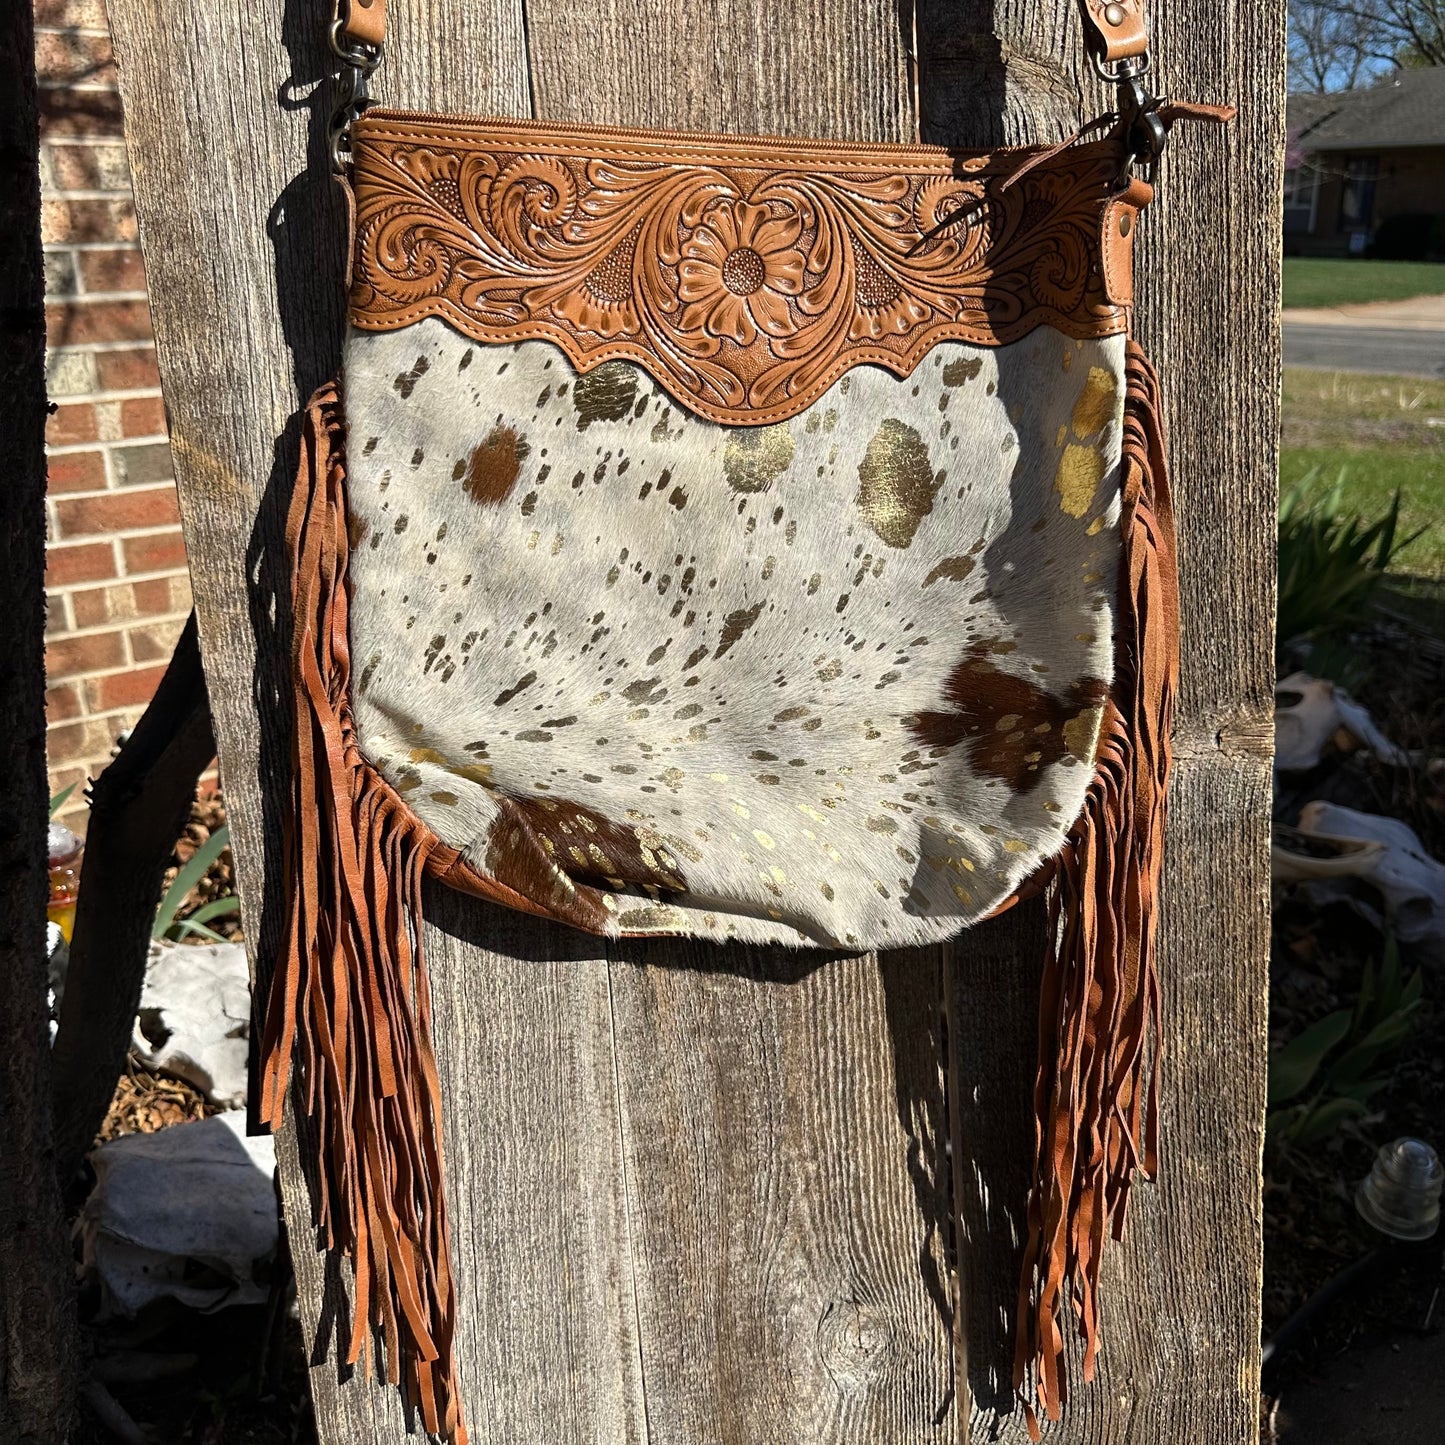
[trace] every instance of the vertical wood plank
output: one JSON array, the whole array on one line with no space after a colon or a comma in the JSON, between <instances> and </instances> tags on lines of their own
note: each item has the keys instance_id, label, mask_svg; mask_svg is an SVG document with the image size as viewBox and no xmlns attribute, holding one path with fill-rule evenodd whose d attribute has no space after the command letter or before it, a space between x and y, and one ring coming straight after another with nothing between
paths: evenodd
<instances>
[{"instance_id":1,"label":"vertical wood plank","mask_svg":"<svg viewBox=\"0 0 1445 1445\"><path fill-rule=\"evenodd\" d=\"M778 952L642 944L615 949L432 891L428 935L448 1110L448 1178L462 1286L462 1372L476 1441L928 1441L965 1438L964 1380L972 1391L974 1437L1023 1438L1009 1411L1009 1328L1027 1155L1040 923L1025 909L942 952L805 962ZM1141 1190L1129 1240L1107 1268L1106 1349L1098 1386L1080 1391L1057 1441L1253 1440L1257 1358L1272 525L1277 372L1277 188L1282 138L1282 5L1192 0L1155 15L1159 79L1172 95L1247 102L1230 136L1179 135L1142 237L1140 331L1163 372L1176 458L1187 647L1165 921L1166 1153L1161 1188ZM111 6L188 541L249 927L263 955L275 930L280 837L274 806L287 755L277 710L286 657L280 525L295 452L294 409L334 367L341 331L341 214L324 175L322 128L305 99L324 69L322 3L268 0L247 7L193 7L181 0L112 0ZM376 87L391 104L556 118L879 139L923 137L976 145L1059 136L1101 100L1081 61L1070 0L832 0L809 11L774 0L676 6L657 0L609 0L581 11L546 0L392 0L395 43ZM406 1439L395 1393L313 1375L324 1442ZM312 1327L335 1302L304 1228L294 1230L305 1320ZM289 1218L305 1220L305 1185L290 1141L282 1159ZM954 1281L950 1175L957 1181L959 1277Z\"/></svg>"},{"instance_id":2,"label":"vertical wood plank","mask_svg":"<svg viewBox=\"0 0 1445 1445\"><path fill-rule=\"evenodd\" d=\"M778 951L673 944L615 947L611 972L634 1272L650 1431L657 1441L770 1445L777 1441L948 1442L960 1435L954 1379L952 1284L946 1252L951 1232L941 1051L941 952L819 960ZM556 119L892 141L913 138L913 100L900 16L887 3L832 3L804 11L778 0L727 0L715 6L678 6L663 0L605 0L579 25L575 6L530 0L527 20L537 113Z\"/></svg>"},{"instance_id":3,"label":"vertical wood plank","mask_svg":"<svg viewBox=\"0 0 1445 1445\"><path fill-rule=\"evenodd\" d=\"M1280 230L1278 198L1283 141L1284 5L1192 0L1188 5L1151 5L1155 90L1178 98L1238 101L1242 114L1227 133L1181 127L1173 139L1137 248L1137 334L1161 373L1172 454L1183 594L1183 668L1161 934L1164 1001L1163 1156L1159 1186L1136 1188L1127 1240L1105 1261L1104 1349L1095 1386L1077 1390L1056 1441L1256 1440L1268 897L1267 819L1270 783ZM1031 1017L1043 940L1037 918L1024 915L962 941L956 955L954 1079L960 1152L961 1338L973 1400L973 1437L1019 1442L1028 1438L1008 1399L1008 1328L999 1297L1013 1277L1000 1244L1022 1230L1027 1165L1016 1152L1029 1115L1020 1091L1033 1049ZM1109 103L1083 57L1071 0L979 0L919 0L923 137L947 143L986 144L1055 139Z\"/></svg>"},{"instance_id":4,"label":"vertical wood plank","mask_svg":"<svg viewBox=\"0 0 1445 1445\"><path fill-rule=\"evenodd\" d=\"M296 408L337 365L343 320L344 214L324 161L325 100L325 3L267 0L245 6L194 6L187 0L117 0L110 6L171 436L248 932L262 961L274 946L281 907L279 794L289 766L285 711L288 573L281 530L296 456ZM436 979L437 1049L445 1082L448 1181L459 1271L461 1368L475 1440L629 1445L644 1438L624 1212L605 959L591 941L432 892L425 946ZM400 103L526 114L528 105L521 9L508 1L415 3L396 6L399 37L386 69L387 92ZM311 1378L322 1440L332 1445L412 1439L397 1391L356 1378L341 1388L333 1359L318 1358ZM324 1334L341 1300L336 1274L316 1250L294 1128L281 1135L281 1175L307 1335Z\"/></svg>"}]
</instances>

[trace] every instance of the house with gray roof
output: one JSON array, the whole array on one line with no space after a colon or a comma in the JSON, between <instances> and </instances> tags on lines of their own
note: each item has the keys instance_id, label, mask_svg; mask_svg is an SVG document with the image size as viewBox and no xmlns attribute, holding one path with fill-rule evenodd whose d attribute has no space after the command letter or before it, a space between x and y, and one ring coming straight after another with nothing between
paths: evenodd
<instances>
[{"instance_id":1,"label":"house with gray roof","mask_svg":"<svg viewBox=\"0 0 1445 1445\"><path fill-rule=\"evenodd\" d=\"M1285 253L1303 255L1373 255L1391 259L1445 259L1445 67L1400 70L1370 87L1335 94L1290 96L1287 107L1288 143L1284 205Z\"/></svg>"}]
</instances>

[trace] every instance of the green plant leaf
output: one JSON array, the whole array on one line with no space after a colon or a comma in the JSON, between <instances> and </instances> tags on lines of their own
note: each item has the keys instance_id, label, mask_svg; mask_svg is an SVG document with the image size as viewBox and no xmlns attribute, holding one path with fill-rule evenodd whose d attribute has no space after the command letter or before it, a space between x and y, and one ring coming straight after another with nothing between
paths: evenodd
<instances>
[{"instance_id":1,"label":"green plant leaf","mask_svg":"<svg viewBox=\"0 0 1445 1445\"><path fill-rule=\"evenodd\" d=\"M225 937L195 920L194 916L179 921L173 925L167 936L175 940L188 933L197 934L212 942L219 943L225 943L229 941Z\"/></svg>"},{"instance_id":2,"label":"green plant leaf","mask_svg":"<svg viewBox=\"0 0 1445 1445\"><path fill-rule=\"evenodd\" d=\"M1294 1132L1293 1141L1298 1148L1323 1141L1335 1132L1349 1119L1360 1117L1368 1112L1367 1106L1358 1100L1346 1096L1329 1100L1312 1109Z\"/></svg>"},{"instance_id":3,"label":"green plant leaf","mask_svg":"<svg viewBox=\"0 0 1445 1445\"><path fill-rule=\"evenodd\" d=\"M1337 1089L1343 1084L1351 1083L1367 1074L1384 1052L1405 1038L1414 1025L1418 1002L1400 1009L1374 1025L1363 1037L1353 1044L1331 1064L1325 1074L1325 1082L1328 1087Z\"/></svg>"},{"instance_id":4,"label":"green plant leaf","mask_svg":"<svg viewBox=\"0 0 1445 1445\"><path fill-rule=\"evenodd\" d=\"M1394 557L1422 534L1399 537L1400 496L1398 492L1384 515L1374 520L1345 515L1344 488L1347 472L1342 468L1329 495L1306 500L1317 490L1319 468L1311 468L1286 495L1279 509L1277 642L1282 647L1302 638L1312 638L1356 624Z\"/></svg>"},{"instance_id":5,"label":"green plant leaf","mask_svg":"<svg viewBox=\"0 0 1445 1445\"><path fill-rule=\"evenodd\" d=\"M240 899L235 895L226 895L209 901L195 910L182 922L209 923L218 918L237 915L240 908Z\"/></svg>"},{"instance_id":6,"label":"green plant leaf","mask_svg":"<svg viewBox=\"0 0 1445 1445\"><path fill-rule=\"evenodd\" d=\"M1361 1034L1367 1029L1374 1010L1374 1004L1378 988L1378 973L1373 959L1367 958L1364 964L1361 986L1355 1007L1351 1033Z\"/></svg>"},{"instance_id":7,"label":"green plant leaf","mask_svg":"<svg viewBox=\"0 0 1445 1445\"><path fill-rule=\"evenodd\" d=\"M1266 1146L1271 1148L1292 1143L1296 1133L1308 1115L1308 1108L1302 1104L1268 1111L1266 1122Z\"/></svg>"},{"instance_id":8,"label":"green plant leaf","mask_svg":"<svg viewBox=\"0 0 1445 1445\"><path fill-rule=\"evenodd\" d=\"M1400 996L1400 1008L1412 1007L1420 1002L1423 996L1423 974L1422 970L1417 970L1405 984Z\"/></svg>"},{"instance_id":9,"label":"green plant leaf","mask_svg":"<svg viewBox=\"0 0 1445 1445\"><path fill-rule=\"evenodd\" d=\"M1326 1057L1349 1033L1352 1020L1350 1011L1340 1010L1326 1016L1300 1033L1271 1056L1268 1065L1268 1098L1270 1104L1283 1103L1293 1099L1309 1085Z\"/></svg>"},{"instance_id":10,"label":"green plant leaf","mask_svg":"<svg viewBox=\"0 0 1445 1445\"><path fill-rule=\"evenodd\" d=\"M228 825L215 830L180 869L165 894L158 909L153 926L152 937L158 939L164 937L175 922L177 914L186 897L205 875L229 843Z\"/></svg>"},{"instance_id":11,"label":"green plant leaf","mask_svg":"<svg viewBox=\"0 0 1445 1445\"><path fill-rule=\"evenodd\" d=\"M80 784L76 782L71 784L58 793L50 797L49 804L49 818L53 819L58 811L63 807Z\"/></svg>"}]
</instances>

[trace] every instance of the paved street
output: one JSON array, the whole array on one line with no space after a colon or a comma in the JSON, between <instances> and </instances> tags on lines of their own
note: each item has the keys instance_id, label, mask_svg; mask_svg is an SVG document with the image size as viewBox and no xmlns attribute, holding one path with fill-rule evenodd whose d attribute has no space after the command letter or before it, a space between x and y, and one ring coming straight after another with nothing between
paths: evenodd
<instances>
[{"instance_id":1,"label":"paved street","mask_svg":"<svg viewBox=\"0 0 1445 1445\"><path fill-rule=\"evenodd\" d=\"M1348 371L1445 378L1445 330L1368 328L1348 325L1303 324L1286 317L1283 330L1284 365Z\"/></svg>"},{"instance_id":2,"label":"paved street","mask_svg":"<svg viewBox=\"0 0 1445 1445\"><path fill-rule=\"evenodd\" d=\"M1283 348L1285 365L1349 371L1445 378L1445 295L1400 301L1359 304L1303 310L1286 310L1283 315Z\"/></svg>"}]
</instances>

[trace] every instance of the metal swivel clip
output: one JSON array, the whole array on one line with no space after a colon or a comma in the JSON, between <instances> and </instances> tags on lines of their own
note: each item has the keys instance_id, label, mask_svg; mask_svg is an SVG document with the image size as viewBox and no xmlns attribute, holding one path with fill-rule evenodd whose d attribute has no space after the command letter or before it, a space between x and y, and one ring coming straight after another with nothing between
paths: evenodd
<instances>
[{"instance_id":1,"label":"metal swivel clip","mask_svg":"<svg viewBox=\"0 0 1445 1445\"><path fill-rule=\"evenodd\" d=\"M335 98L328 128L328 146L334 170L344 174L351 162L350 133L352 123L369 106L368 80L384 58L382 47L342 40L342 19L337 19L331 24L328 34L329 49L342 63L335 75Z\"/></svg>"},{"instance_id":2,"label":"metal swivel clip","mask_svg":"<svg viewBox=\"0 0 1445 1445\"><path fill-rule=\"evenodd\" d=\"M1143 168L1144 178L1151 185L1155 183L1161 157L1168 139L1169 128L1160 110L1165 103L1162 98L1153 96L1145 82L1151 64L1149 52L1145 51L1142 55L1128 57L1111 64L1092 52L1093 68L1104 81L1117 87L1117 112L1127 152L1126 173L1137 165Z\"/></svg>"}]
</instances>

